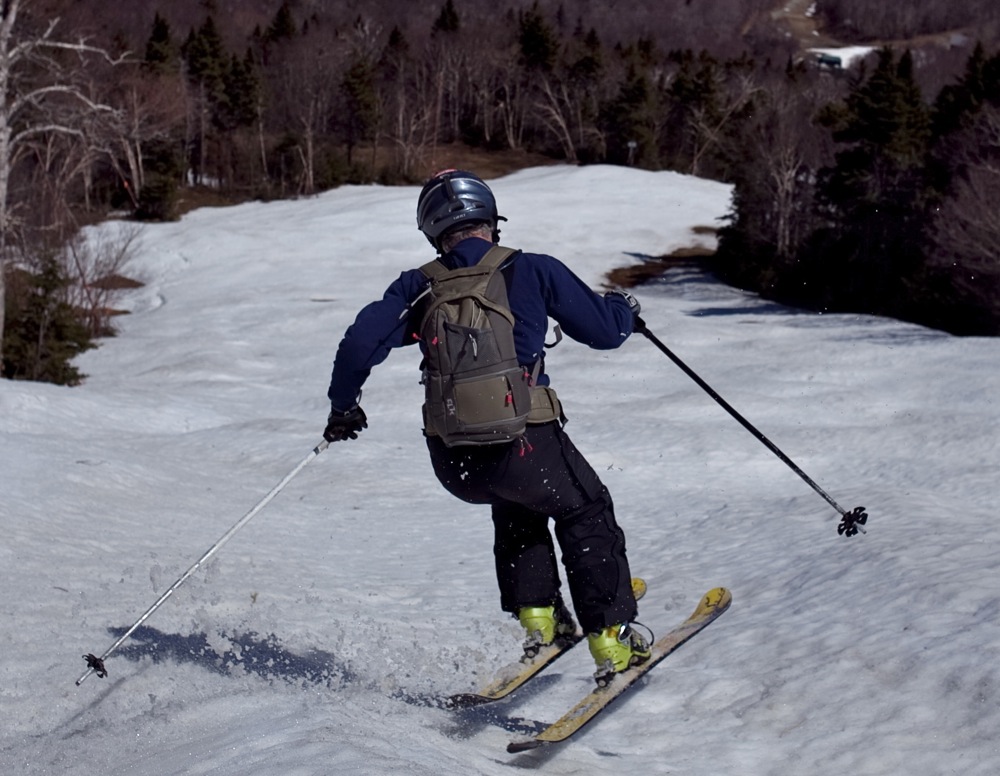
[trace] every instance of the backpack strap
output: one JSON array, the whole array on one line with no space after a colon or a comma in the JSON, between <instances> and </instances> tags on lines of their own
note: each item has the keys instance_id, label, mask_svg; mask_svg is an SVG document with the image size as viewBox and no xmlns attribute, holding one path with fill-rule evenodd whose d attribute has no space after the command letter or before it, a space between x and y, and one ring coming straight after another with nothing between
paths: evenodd
<instances>
[{"instance_id":1,"label":"backpack strap","mask_svg":"<svg viewBox=\"0 0 1000 776\"><path fill-rule=\"evenodd\" d=\"M481 266L488 267L492 269L500 268L507 259L519 253L519 250L497 245L493 245L480 261L477 266Z\"/></svg>"},{"instance_id":2,"label":"backpack strap","mask_svg":"<svg viewBox=\"0 0 1000 776\"><path fill-rule=\"evenodd\" d=\"M489 275L499 270L505 285L505 291L510 285L509 271L512 267L512 263L503 264L509 259L522 251L497 245L493 245L477 264L452 270L437 258L418 268L429 279L419 295L411 301L400 315L400 319L409 316L413 316L409 325L414 337L417 338L423 322L429 312L428 297L435 285L447 276L456 277L471 277L479 275ZM493 307L513 323L513 315L508 308Z\"/></svg>"}]
</instances>

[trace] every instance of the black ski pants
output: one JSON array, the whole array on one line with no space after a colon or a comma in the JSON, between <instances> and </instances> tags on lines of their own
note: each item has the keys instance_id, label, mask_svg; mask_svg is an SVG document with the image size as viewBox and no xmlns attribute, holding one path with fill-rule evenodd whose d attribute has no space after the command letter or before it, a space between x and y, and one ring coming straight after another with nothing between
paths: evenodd
<instances>
[{"instance_id":1,"label":"black ski pants","mask_svg":"<svg viewBox=\"0 0 1000 776\"><path fill-rule=\"evenodd\" d=\"M560 603L560 582L553 540L547 523L551 517L576 615L584 632L595 632L611 625L635 620L636 610L623 532L616 522L611 496L591 466L577 450L558 421L528 427L521 444L447 447L436 437L426 438L433 467L442 485L456 497L472 504L491 504L495 533L494 552L502 609L515 615L524 606L545 606Z\"/></svg>"}]
</instances>

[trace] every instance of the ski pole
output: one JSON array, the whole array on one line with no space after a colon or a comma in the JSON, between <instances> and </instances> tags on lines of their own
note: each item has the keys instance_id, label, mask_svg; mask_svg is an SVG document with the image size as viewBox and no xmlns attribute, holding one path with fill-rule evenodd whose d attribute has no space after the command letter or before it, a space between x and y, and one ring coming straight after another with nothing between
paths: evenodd
<instances>
[{"instance_id":1,"label":"ski pole","mask_svg":"<svg viewBox=\"0 0 1000 776\"><path fill-rule=\"evenodd\" d=\"M860 532L867 533L863 526L867 522L868 516L863 507L857 507L849 512L842 507L769 439L738 412L651 332L642 318L636 316L635 329L643 334L661 351L694 381L733 417L789 467L832 506L843 517L838 527L838 534L850 537Z\"/></svg>"},{"instance_id":2,"label":"ski pole","mask_svg":"<svg viewBox=\"0 0 1000 776\"><path fill-rule=\"evenodd\" d=\"M193 574L219 550L244 526L270 502L301 470L330 445L325 440L317 446L260 501L236 523L213 545L168 589L142 615L124 634L99 657L89 654L83 656L87 663L88 669L76 682L77 687L95 671L101 679L108 675L103 662L124 643L140 625L144 622Z\"/></svg>"}]
</instances>

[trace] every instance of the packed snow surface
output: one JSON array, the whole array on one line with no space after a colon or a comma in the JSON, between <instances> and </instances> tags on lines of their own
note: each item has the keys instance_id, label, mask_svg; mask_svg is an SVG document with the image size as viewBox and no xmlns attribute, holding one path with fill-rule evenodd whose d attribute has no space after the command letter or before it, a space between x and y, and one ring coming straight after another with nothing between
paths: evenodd
<instances>
[{"instance_id":1,"label":"packed snow surface","mask_svg":"<svg viewBox=\"0 0 1000 776\"><path fill-rule=\"evenodd\" d=\"M362 304L379 297L390 281L431 254L413 219L417 188L344 187L310 199L198 210L175 223L145 226L130 274L146 284L123 298L119 334L78 360L88 379L78 388L0 381L2 628L0 635L0 774L31 774L508 774L512 766L554 773L993 776L1000 771L1000 523L996 513L1000 451L1000 341L953 336L880 317L810 314L763 301L687 268L637 290L650 329L844 507L865 506L871 516L864 536L838 537L836 511L639 334L617 351L596 352L566 340L550 352L547 365L570 419L567 431L606 481L627 534L633 570L650 583L639 619L659 633L685 617L708 588L723 584L735 595L731 611L647 675L648 679L568 745L508 756L505 743L524 735L524 720L551 720L591 686L589 655L579 648L529 688L484 714L458 714L430 706L439 696L474 689L520 652L518 626L497 607L488 510L455 501L435 482L421 438L417 348L400 350L373 373L362 398L371 428L317 456L107 660L108 676L77 684L87 653L101 654L208 549L306 457L322 438L330 364L340 337ZM599 289L608 270L693 245L709 246L730 202L728 187L686 176L607 167L529 169L492 182L504 216L503 243L558 256Z\"/></svg>"}]
</instances>

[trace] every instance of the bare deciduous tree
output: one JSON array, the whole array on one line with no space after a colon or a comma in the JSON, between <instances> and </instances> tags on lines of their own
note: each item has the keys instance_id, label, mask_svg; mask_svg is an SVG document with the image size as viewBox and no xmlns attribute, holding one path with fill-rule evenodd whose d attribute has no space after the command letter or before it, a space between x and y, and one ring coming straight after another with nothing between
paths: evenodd
<instances>
[{"instance_id":1,"label":"bare deciduous tree","mask_svg":"<svg viewBox=\"0 0 1000 776\"><path fill-rule=\"evenodd\" d=\"M336 107L337 85L341 79L346 56L344 42L331 31L313 29L308 35L296 38L293 45L287 40L270 52L270 60L265 76L269 81L268 129L273 132L283 127L295 141L294 152L298 161L295 194L314 194L316 189L317 146L319 140L330 132L337 116ZM262 157L264 144L261 139Z\"/></svg>"},{"instance_id":2,"label":"bare deciduous tree","mask_svg":"<svg viewBox=\"0 0 1000 776\"><path fill-rule=\"evenodd\" d=\"M71 41L55 38L55 32L59 19L51 19L36 32L22 34L18 24L19 13L31 6L31 0L1 0L0 5L0 344L3 338L6 257L9 236L14 217L9 199L12 172L34 141L43 136L52 134L79 137L85 134L84 117L112 111L110 107L95 101L89 92L83 75L83 64L87 58L96 56L113 63L121 60L82 39Z\"/></svg>"},{"instance_id":3,"label":"bare deciduous tree","mask_svg":"<svg viewBox=\"0 0 1000 776\"><path fill-rule=\"evenodd\" d=\"M116 313L113 308L117 295L121 290L136 285L126 280L123 273L134 254L137 242L141 234L141 227L133 223L122 222L113 229L104 229L86 237L80 231L64 245L63 264L70 268L74 283L70 287L67 301L83 314L84 321L93 337L105 335L110 331L109 318Z\"/></svg>"},{"instance_id":4,"label":"bare deciduous tree","mask_svg":"<svg viewBox=\"0 0 1000 776\"><path fill-rule=\"evenodd\" d=\"M575 107L576 102L569 93L568 85L564 82L555 82L544 76L540 77L538 86L540 94L535 105L541 121L558 141L568 162L573 163L577 161L575 138L579 133L574 131L573 123L577 113Z\"/></svg>"},{"instance_id":5,"label":"bare deciduous tree","mask_svg":"<svg viewBox=\"0 0 1000 776\"><path fill-rule=\"evenodd\" d=\"M754 234L755 239L771 246L779 263L791 261L813 225L812 221L815 172L826 160L825 155L831 153L826 136L815 128L811 118L823 96L782 79L765 85L741 139L747 159L742 166L744 174L758 177L759 206L769 214L761 222L760 230Z\"/></svg>"},{"instance_id":6,"label":"bare deciduous tree","mask_svg":"<svg viewBox=\"0 0 1000 776\"><path fill-rule=\"evenodd\" d=\"M150 142L169 139L176 128L183 127L188 108L182 82L177 76L155 75L134 71L122 79L107 100L115 106L114 112L104 117L102 130L95 138L132 198L133 205L137 205L145 183L145 172L143 162L144 149Z\"/></svg>"},{"instance_id":7,"label":"bare deciduous tree","mask_svg":"<svg viewBox=\"0 0 1000 776\"><path fill-rule=\"evenodd\" d=\"M394 147L396 168L406 177L413 177L432 145L435 113L433 100L421 89L427 87L432 80L422 75L426 69L424 63L408 60L400 60L394 74L394 84L384 87L380 94L382 124L381 129Z\"/></svg>"}]
</instances>

